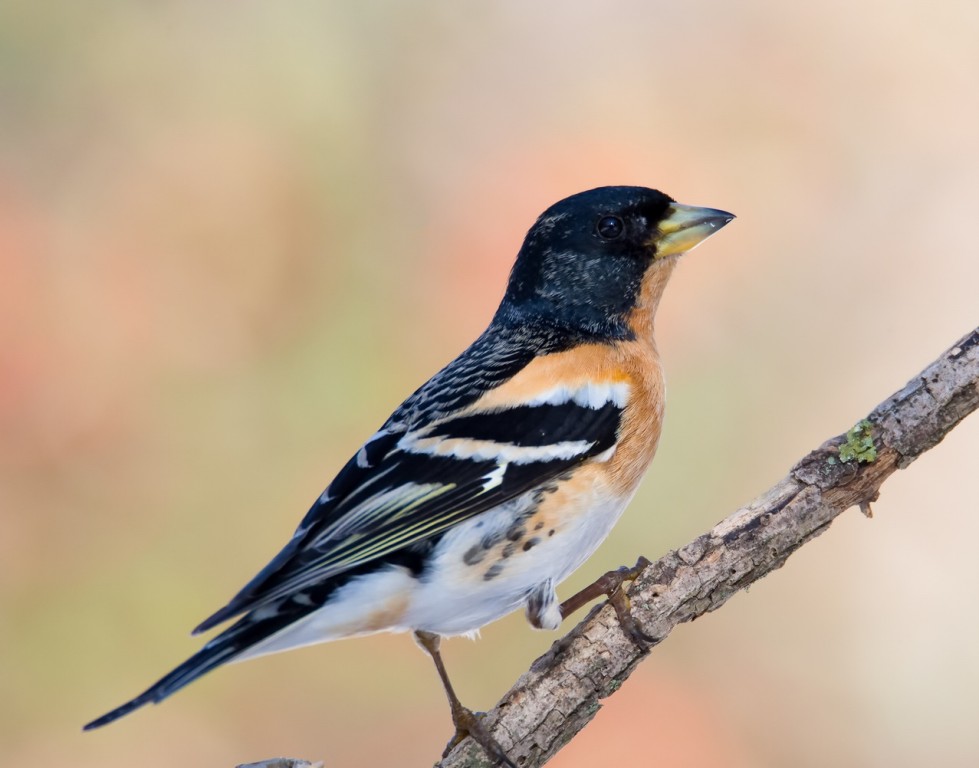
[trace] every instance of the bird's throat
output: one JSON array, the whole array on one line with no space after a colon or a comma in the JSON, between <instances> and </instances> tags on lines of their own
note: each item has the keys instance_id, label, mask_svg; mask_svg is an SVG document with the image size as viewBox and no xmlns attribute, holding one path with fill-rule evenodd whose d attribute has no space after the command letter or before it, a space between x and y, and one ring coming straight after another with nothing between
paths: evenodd
<instances>
[{"instance_id":1,"label":"bird's throat","mask_svg":"<svg viewBox=\"0 0 979 768\"><path fill-rule=\"evenodd\" d=\"M678 256L669 256L653 263L647 271L643 278L635 308L628 315L627 324L637 339L652 339L655 315L666 286L678 262Z\"/></svg>"}]
</instances>

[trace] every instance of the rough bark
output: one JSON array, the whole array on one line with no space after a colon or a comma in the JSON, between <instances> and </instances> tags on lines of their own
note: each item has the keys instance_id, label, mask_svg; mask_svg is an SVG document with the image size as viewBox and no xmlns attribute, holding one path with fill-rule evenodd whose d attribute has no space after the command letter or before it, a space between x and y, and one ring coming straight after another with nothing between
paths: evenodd
<instances>
[{"instance_id":1,"label":"rough bark","mask_svg":"<svg viewBox=\"0 0 979 768\"><path fill-rule=\"evenodd\" d=\"M655 644L663 641L678 623L690 621L723 605L731 596L782 565L803 544L827 530L834 518L855 505L868 514L884 480L934 446L969 413L979 408L979 328L975 328L845 434L832 438L798 462L779 483L696 539L645 568L629 590L633 614L642 629L657 642L642 649L621 631L613 609L605 603L598 605L569 634L559 640L523 674L483 721L509 756L521 768L543 765L597 714L601 700L613 694ZM484 750L466 738L436 768L481 768L492 764Z\"/></svg>"}]
</instances>

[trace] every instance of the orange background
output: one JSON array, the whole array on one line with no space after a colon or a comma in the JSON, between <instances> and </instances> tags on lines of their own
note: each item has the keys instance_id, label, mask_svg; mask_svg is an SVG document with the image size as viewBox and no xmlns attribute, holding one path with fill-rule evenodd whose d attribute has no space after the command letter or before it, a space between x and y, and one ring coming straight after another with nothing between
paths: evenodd
<instances>
[{"instance_id":1,"label":"orange background","mask_svg":"<svg viewBox=\"0 0 979 768\"><path fill-rule=\"evenodd\" d=\"M637 499L607 543L566 587L565 594L606 569L683 544L775 482L805 452L846 429L976 323L979 316L979 15L975 2L636 2L352 3L165 2L93 3L6 2L0 8L0 764L88 767L223 766L282 754L327 760L327 766L428 766L450 734L449 716L432 666L407 637L383 636L326 645L219 670L166 702L90 735L80 725L135 694L199 646L185 632L222 603L276 551L339 466L405 395L473 339L490 317L523 234L540 210L565 195L603 183L655 185L684 202L733 210L739 219L682 263L662 305L658 333L671 395L660 453ZM554 766L973 766L979 758L979 597L978 416L911 467L887 482L872 522L851 511L771 577L663 643ZM487 708L553 639L514 616L486 628L479 643L447 642L446 660L465 703Z\"/></svg>"}]
</instances>

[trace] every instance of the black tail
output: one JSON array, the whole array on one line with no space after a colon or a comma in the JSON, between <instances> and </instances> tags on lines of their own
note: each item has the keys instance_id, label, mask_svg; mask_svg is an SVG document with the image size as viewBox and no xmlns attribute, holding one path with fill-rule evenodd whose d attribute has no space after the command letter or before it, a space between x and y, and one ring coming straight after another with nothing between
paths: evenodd
<instances>
[{"instance_id":1,"label":"black tail","mask_svg":"<svg viewBox=\"0 0 979 768\"><path fill-rule=\"evenodd\" d=\"M295 611L256 620L247 615L209 642L197 653L163 677L140 695L84 726L85 731L102 727L147 704L159 702L213 669L231 660L238 655L301 617Z\"/></svg>"}]
</instances>

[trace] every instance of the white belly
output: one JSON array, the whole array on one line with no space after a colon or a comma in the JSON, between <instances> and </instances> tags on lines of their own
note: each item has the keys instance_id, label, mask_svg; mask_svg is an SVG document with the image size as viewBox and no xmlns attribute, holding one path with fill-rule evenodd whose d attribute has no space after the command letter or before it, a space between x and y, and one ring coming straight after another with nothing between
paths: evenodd
<instances>
[{"instance_id":1,"label":"white belly","mask_svg":"<svg viewBox=\"0 0 979 768\"><path fill-rule=\"evenodd\" d=\"M464 558L490 532L509 529L515 515L510 504L461 525L445 536L436 549L432 566L417 586L405 615L404 629L420 629L442 635L472 634L483 626L523 606L529 594L538 586L549 579L556 586L584 563L607 536L629 501L628 497L611 497L593 492L593 498L579 498L583 511L567 515L549 536L550 526L528 532L516 545L512 554L504 559L499 558L500 544L491 550L485 560L475 565L467 564ZM529 550L522 549L534 535L541 540ZM495 566L499 572L490 576Z\"/></svg>"}]
</instances>

